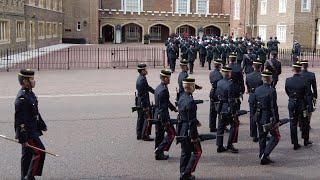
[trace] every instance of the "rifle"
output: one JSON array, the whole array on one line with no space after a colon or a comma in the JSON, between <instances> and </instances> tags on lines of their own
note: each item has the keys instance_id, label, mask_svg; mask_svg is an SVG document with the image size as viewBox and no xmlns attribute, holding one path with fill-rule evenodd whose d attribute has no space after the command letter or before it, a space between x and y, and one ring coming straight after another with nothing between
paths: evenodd
<instances>
[{"instance_id":1,"label":"rifle","mask_svg":"<svg viewBox=\"0 0 320 180\"><path fill-rule=\"evenodd\" d=\"M209 102L211 100L194 100L195 104L203 104L205 102Z\"/></svg>"},{"instance_id":2,"label":"rifle","mask_svg":"<svg viewBox=\"0 0 320 180\"><path fill-rule=\"evenodd\" d=\"M156 124L162 122L160 120L156 119L149 119L148 121L152 123L150 124ZM168 122L173 125L178 124L178 120L176 119L169 119Z\"/></svg>"},{"instance_id":3,"label":"rifle","mask_svg":"<svg viewBox=\"0 0 320 180\"><path fill-rule=\"evenodd\" d=\"M212 134L208 133L210 134L199 134L199 135L198 137L201 142L203 141L212 140L216 139L216 134ZM181 142L189 139L191 137L187 136L176 136L176 140L177 142Z\"/></svg>"},{"instance_id":4,"label":"rifle","mask_svg":"<svg viewBox=\"0 0 320 180\"><path fill-rule=\"evenodd\" d=\"M261 127L263 127L263 131L265 132L269 132L270 131L274 128L274 124L272 122L267 124L266 124ZM286 124L290 122L290 119L288 118L283 118L285 119L280 119L279 122L279 126L285 125Z\"/></svg>"}]
</instances>

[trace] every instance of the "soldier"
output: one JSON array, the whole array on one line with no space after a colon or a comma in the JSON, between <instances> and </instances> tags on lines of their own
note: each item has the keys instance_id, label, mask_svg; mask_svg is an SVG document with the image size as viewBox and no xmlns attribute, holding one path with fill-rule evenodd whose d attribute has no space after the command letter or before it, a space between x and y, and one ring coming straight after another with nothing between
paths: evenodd
<instances>
[{"instance_id":1,"label":"soldier","mask_svg":"<svg viewBox=\"0 0 320 180\"><path fill-rule=\"evenodd\" d=\"M175 70L176 60L177 58L175 49L172 43L169 43L168 47L167 48L168 63L169 63L171 71L174 72Z\"/></svg>"},{"instance_id":2,"label":"soldier","mask_svg":"<svg viewBox=\"0 0 320 180\"><path fill-rule=\"evenodd\" d=\"M296 61L298 61L299 58L301 54L301 47L300 43L296 40L294 40L294 42L292 52L292 60L294 64Z\"/></svg>"},{"instance_id":3,"label":"soldier","mask_svg":"<svg viewBox=\"0 0 320 180\"><path fill-rule=\"evenodd\" d=\"M211 70L211 62L213 59L213 57L214 47L213 47L211 42L209 42L207 48L207 55L208 69Z\"/></svg>"},{"instance_id":4,"label":"soldier","mask_svg":"<svg viewBox=\"0 0 320 180\"><path fill-rule=\"evenodd\" d=\"M277 37L275 37L273 42L272 51L276 51L278 54L278 46L280 43L277 39Z\"/></svg>"},{"instance_id":5,"label":"soldier","mask_svg":"<svg viewBox=\"0 0 320 180\"><path fill-rule=\"evenodd\" d=\"M297 128L299 123L302 133L302 137L304 140L304 145L307 146L313 144L309 139L309 123L307 115L307 105L306 98L308 94L308 83L305 78L301 76L301 72L302 64L298 61L293 64L293 73L294 73L293 77L287 78L285 85L285 90L289 98L288 108L289 110L290 123L290 127L291 141L294 146L294 150L298 150L302 146L298 143L298 139Z\"/></svg>"},{"instance_id":6,"label":"soldier","mask_svg":"<svg viewBox=\"0 0 320 180\"><path fill-rule=\"evenodd\" d=\"M246 48L243 44L239 42L238 46L235 51L235 52L237 55L237 59L236 59L238 64L241 65L243 60L244 55L246 52Z\"/></svg>"},{"instance_id":7,"label":"soldier","mask_svg":"<svg viewBox=\"0 0 320 180\"><path fill-rule=\"evenodd\" d=\"M238 149L236 149L232 144L237 142L238 134L238 128L239 122L237 116L236 118L237 106L238 106L236 101L237 95L234 82L231 80L232 72L231 74L232 69L226 65L222 70L223 78L217 84L216 96L218 97L219 101L217 105L217 111L219 115L218 127L217 134L217 139L216 143L217 147L217 152L220 153L230 150L233 153L238 153ZM227 147L223 147L223 142L224 130L227 125L231 125Z\"/></svg>"},{"instance_id":8,"label":"soldier","mask_svg":"<svg viewBox=\"0 0 320 180\"><path fill-rule=\"evenodd\" d=\"M183 59L187 59L188 58L187 53L188 47L188 43L187 42L183 42L180 46L182 47L180 47L181 51L181 58Z\"/></svg>"},{"instance_id":9,"label":"soldier","mask_svg":"<svg viewBox=\"0 0 320 180\"><path fill-rule=\"evenodd\" d=\"M244 55L244 56L242 64L242 68L244 69L245 74L249 74L254 71L253 66L253 60L254 62L257 58L255 54L253 52L253 48L251 47L248 48L248 53Z\"/></svg>"},{"instance_id":10,"label":"soldier","mask_svg":"<svg viewBox=\"0 0 320 180\"><path fill-rule=\"evenodd\" d=\"M150 87L146 78L146 77L148 73L146 64L138 64L137 68L139 75L136 82L136 89L138 93L137 102L136 101L136 106L140 107L143 109L138 111L137 126L136 125L137 140L151 141L154 140L149 137L151 133L152 125L147 119L149 119L147 117L151 118L150 108L150 104L149 93L150 91L153 95L155 90L151 87Z\"/></svg>"},{"instance_id":11,"label":"soldier","mask_svg":"<svg viewBox=\"0 0 320 180\"><path fill-rule=\"evenodd\" d=\"M184 136L189 137L181 142L181 147L180 170L180 179L183 180L196 179L192 174L195 170L201 156L202 152L200 141L198 136L198 132L197 127L200 127L201 125L197 118L197 105L194 100L192 94L195 90L195 79L189 77L183 80L184 92L179 100L178 105L179 113L181 118L178 124L178 136Z\"/></svg>"},{"instance_id":12,"label":"soldier","mask_svg":"<svg viewBox=\"0 0 320 180\"><path fill-rule=\"evenodd\" d=\"M221 59L222 51L222 49L220 41L218 41L217 40L216 45L214 48L214 54L213 52L214 56L214 59Z\"/></svg>"},{"instance_id":13,"label":"soldier","mask_svg":"<svg viewBox=\"0 0 320 180\"><path fill-rule=\"evenodd\" d=\"M170 84L170 80L171 74L170 70L162 70L160 74L161 83L160 84L156 89L154 94L155 100L155 117L160 121L156 124L156 128L155 151L155 159L158 160L166 160L170 157L169 156L164 154L164 151L169 151L169 150L174 139L176 134L174 126L170 123L170 117L168 109L177 112L177 110L174 105L170 102L170 96L167 85ZM164 136L166 131L167 134L165 138Z\"/></svg>"},{"instance_id":14,"label":"soldier","mask_svg":"<svg viewBox=\"0 0 320 180\"><path fill-rule=\"evenodd\" d=\"M237 103L238 107L237 110L241 110L240 109L241 104L240 97L242 97L245 91L244 79L242 71L242 69L238 63L236 63L236 56L235 54L231 54L229 57L230 62L229 66L232 70L232 80L234 84L236 90L234 91L237 92Z\"/></svg>"},{"instance_id":15,"label":"soldier","mask_svg":"<svg viewBox=\"0 0 320 180\"><path fill-rule=\"evenodd\" d=\"M207 53L206 46L205 42L202 42L199 46L199 54L201 67L205 67L204 66L206 59Z\"/></svg>"},{"instance_id":16,"label":"soldier","mask_svg":"<svg viewBox=\"0 0 320 180\"><path fill-rule=\"evenodd\" d=\"M188 73L189 68L188 67L188 61L184 59L183 58L180 62L180 66L182 70L179 74L178 79L179 90L178 94L179 94L176 100L178 101L180 96L182 95L184 91L183 84L183 80L189 76ZM195 85L195 88L199 90L203 88L202 87L197 85Z\"/></svg>"},{"instance_id":17,"label":"soldier","mask_svg":"<svg viewBox=\"0 0 320 180\"><path fill-rule=\"evenodd\" d=\"M252 96L252 101L256 105L254 109L255 113L255 120L258 125L259 135L259 148L260 150L259 157L261 160L260 164L265 165L273 163L269 156L280 140L279 123L279 116L277 102L277 94L275 89L271 87L272 81L272 72L267 70L262 73L263 85L256 88L255 92ZM269 132L265 132L262 126L271 123L273 123L273 128ZM267 145L267 136L270 132L271 137Z\"/></svg>"},{"instance_id":18,"label":"soldier","mask_svg":"<svg viewBox=\"0 0 320 180\"><path fill-rule=\"evenodd\" d=\"M253 142L257 142L259 141L258 137L257 126L256 122L254 118L255 112L254 110L256 105L254 102L254 95L256 88L262 85L263 83L261 73L261 69L262 63L259 58L253 62L254 70L253 72L247 75L246 80L247 93L249 93L249 97L248 101L250 109L250 137L254 138L253 139Z\"/></svg>"},{"instance_id":19,"label":"soldier","mask_svg":"<svg viewBox=\"0 0 320 180\"><path fill-rule=\"evenodd\" d=\"M276 88L277 83L279 78L279 76L282 72L282 68L280 60L279 62L277 57L278 53L276 51L272 51L271 53L272 57L273 58L269 59L265 62L265 69L266 69L272 72L273 76L272 75L273 79L272 86L274 88Z\"/></svg>"},{"instance_id":20,"label":"soldier","mask_svg":"<svg viewBox=\"0 0 320 180\"><path fill-rule=\"evenodd\" d=\"M257 54L259 58L262 63L262 67L261 65L262 71L264 70L264 65L267 59L267 55L269 54L269 51L266 47L265 49L265 44L263 43L259 49L258 48Z\"/></svg>"},{"instance_id":21,"label":"soldier","mask_svg":"<svg viewBox=\"0 0 320 180\"><path fill-rule=\"evenodd\" d=\"M196 58L197 54L197 50L195 49L194 44L190 44L190 48L187 50L188 60L190 68L190 74L193 74L194 62Z\"/></svg>"},{"instance_id":22,"label":"soldier","mask_svg":"<svg viewBox=\"0 0 320 180\"><path fill-rule=\"evenodd\" d=\"M315 73L308 71L308 60L304 60L300 62L302 63L303 69L301 73L301 76L307 79L308 87L308 93L306 97L308 114L309 125L310 127L311 115L312 117L312 112L314 112L314 106L316 105L317 95L317 84L315 76Z\"/></svg>"},{"instance_id":23,"label":"soldier","mask_svg":"<svg viewBox=\"0 0 320 180\"><path fill-rule=\"evenodd\" d=\"M41 176L42 174L45 158L45 153L35 149L29 147L29 145L45 150L45 148L41 141L39 137L43 135L41 131L47 131L47 127L42 118L38 110L38 101L36 96L32 90L35 86L34 71L27 69L22 69L18 75L18 79L21 86L21 90L18 93L17 97L15 101L15 121L14 126L16 134L16 139L18 139L18 142L22 144L21 172L21 180L34 180L36 176Z\"/></svg>"},{"instance_id":24,"label":"soldier","mask_svg":"<svg viewBox=\"0 0 320 180\"><path fill-rule=\"evenodd\" d=\"M221 72L220 72L222 61L221 59L217 59L215 60L214 61L214 67L215 69L211 72L209 76L210 82L212 87L210 93L210 107L209 124L210 132L216 132L217 130L216 126L217 112L214 104L218 102L218 99L215 94L217 87L217 83L222 79L223 79Z\"/></svg>"},{"instance_id":25,"label":"soldier","mask_svg":"<svg viewBox=\"0 0 320 180\"><path fill-rule=\"evenodd\" d=\"M269 51L268 55L268 59L270 59L270 53L272 52L273 46L273 37L270 37L268 42L267 43L268 53Z\"/></svg>"}]
</instances>

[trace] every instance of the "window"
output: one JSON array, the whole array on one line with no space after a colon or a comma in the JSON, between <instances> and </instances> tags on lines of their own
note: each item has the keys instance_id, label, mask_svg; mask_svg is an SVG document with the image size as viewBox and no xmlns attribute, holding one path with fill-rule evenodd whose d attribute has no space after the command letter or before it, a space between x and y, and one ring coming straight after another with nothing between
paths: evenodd
<instances>
[{"instance_id":1,"label":"window","mask_svg":"<svg viewBox=\"0 0 320 180\"><path fill-rule=\"evenodd\" d=\"M286 13L287 0L279 0L279 13Z\"/></svg>"},{"instance_id":2,"label":"window","mask_svg":"<svg viewBox=\"0 0 320 180\"><path fill-rule=\"evenodd\" d=\"M45 0L39 0L39 7L44 8L45 6Z\"/></svg>"},{"instance_id":3,"label":"window","mask_svg":"<svg viewBox=\"0 0 320 180\"><path fill-rule=\"evenodd\" d=\"M62 23L59 23L59 27L58 31L60 39L62 36L62 31L63 31L62 27Z\"/></svg>"},{"instance_id":4,"label":"window","mask_svg":"<svg viewBox=\"0 0 320 180\"><path fill-rule=\"evenodd\" d=\"M234 20L240 20L240 0L235 0L234 3Z\"/></svg>"},{"instance_id":5,"label":"window","mask_svg":"<svg viewBox=\"0 0 320 180\"><path fill-rule=\"evenodd\" d=\"M161 26L154 26L152 27L151 27L150 31L150 35L152 40L161 40Z\"/></svg>"},{"instance_id":6,"label":"window","mask_svg":"<svg viewBox=\"0 0 320 180\"><path fill-rule=\"evenodd\" d=\"M52 23L48 22L46 24L46 38L51 38L52 36L51 28L51 24Z\"/></svg>"},{"instance_id":7,"label":"window","mask_svg":"<svg viewBox=\"0 0 320 180\"><path fill-rule=\"evenodd\" d=\"M132 12L139 12L143 11L143 0L121 0L122 5L122 9L125 11Z\"/></svg>"},{"instance_id":8,"label":"window","mask_svg":"<svg viewBox=\"0 0 320 180\"><path fill-rule=\"evenodd\" d=\"M260 6L261 4L260 9L260 15L266 15L267 13L267 0L261 0L261 2Z\"/></svg>"},{"instance_id":9,"label":"window","mask_svg":"<svg viewBox=\"0 0 320 180\"><path fill-rule=\"evenodd\" d=\"M29 5L34 6L35 6L35 0L29 0Z\"/></svg>"},{"instance_id":10,"label":"window","mask_svg":"<svg viewBox=\"0 0 320 180\"><path fill-rule=\"evenodd\" d=\"M320 45L320 24L318 21L317 33L318 31L317 36L318 36L317 40L317 44Z\"/></svg>"},{"instance_id":11,"label":"window","mask_svg":"<svg viewBox=\"0 0 320 180\"><path fill-rule=\"evenodd\" d=\"M38 22L38 38L40 39L44 39L45 37L45 26L44 22Z\"/></svg>"},{"instance_id":12,"label":"window","mask_svg":"<svg viewBox=\"0 0 320 180\"><path fill-rule=\"evenodd\" d=\"M176 0L176 12L183 14L191 13L190 12L190 0Z\"/></svg>"},{"instance_id":13,"label":"window","mask_svg":"<svg viewBox=\"0 0 320 180\"><path fill-rule=\"evenodd\" d=\"M128 38L135 38L139 36L139 31L138 26L128 26L127 31Z\"/></svg>"},{"instance_id":14,"label":"window","mask_svg":"<svg viewBox=\"0 0 320 180\"><path fill-rule=\"evenodd\" d=\"M310 12L311 8L311 1L309 0L301 0L301 11L304 12Z\"/></svg>"},{"instance_id":15,"label":"window","mask_svg":"<svg viewBox=\"0 0 320 180\"><path fill-rule=\"evenodd\" d=\"M16 40L17 42L21 41L25 41L25 22L23 21L17 21L16 24Z\"/></svg>"},{"instance_id":16,"label":"window","mask_svg":"<svg viewBox=\"0 0 320 180\"><path fill-rule=\"evenodd\" d=\"M53 35L53 37L58 37L58 24L57 23L53 23L52 31Z\"/></svg>"},{"instance_id":17,"label":"window","mask_svg":"<svg viewBox=\"0 0 320 180\"><path fill-rule=\"evenodd\" d=\"M280 43L281 42L286 42L286 25L278 25L277 28L277 37Z\"/></svg>"},{"instance_id":18,"label":"window","mask_svg":"<svg viewBox=\"0 0 320 180\"><path fill-rule=\"evenodd\" d=\"M261 37L262 41L265 41L267 36L267 26L265 25L260 25L259 28L259 36Z\"/></svg>"},{"instance_id":19,"label":"window","mask_svg":"<svg viewBox=\"0 0 320 180\"><path fill-rule=\"evenodd\" d=\"M0 43L9 43L10 41L10 32L9 21L5 20L0 20Z\"/></svg>"},{"instance_id":20,"label":"window","mask_svg":"<svg viewBox=\"0 0 320 180\"><path fill-rule=\"evenodd\" d=\"M52 9L52 0L46 0L46 8L48 9Z\"/></svg>"},{"instance_id":21,"label":"window","mask_svg":"<svg viewBox=\"0 0 320 180\"><path fill-rule=\"evenodd\" d=\"M209 14L209 0L197 0L197 13L202 14Z\"/></svg>"},{"instance_id":22,"label":"window","mask_svg":"<svg viewBox=\"0 0 320 180\"><path fill-rule=\"evenodd\" d=\"M53 0L53 8L51 8L55 11L59 10L58 9L58 0Z\"/></svg>"},{"instance_id":23,"label":"window","mask_svg":"<svg viewBox=\"0 0 320 180\"><path fill-rule=\"evenodd\" d=\"M77 24L76 30L79 31L81 31L81 22L78 21Z\"/></svg>"}]
</instances>

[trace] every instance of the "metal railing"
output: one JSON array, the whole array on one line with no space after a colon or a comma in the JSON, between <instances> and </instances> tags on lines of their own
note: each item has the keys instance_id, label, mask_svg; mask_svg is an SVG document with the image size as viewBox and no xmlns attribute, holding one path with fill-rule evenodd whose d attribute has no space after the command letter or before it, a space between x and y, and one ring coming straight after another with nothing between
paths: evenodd
<instances>
[{"instance_id":1,"label":"metal railing","mask_svg":"<svg viewBox=\"0 0 320 180\"><path fill-rule=\"evenodd\" d=\"M84 69L127 68L136 67L138 63L146 63L150 67L156 68L157 67L164 67L166 57L164 48L158 47L119 47L115 48L88 46L84 46L80 47L73 47L62 49L50 49L42 48L33 50L23 49L13 50L9 49L5 50L0 50L0 71L5 71L16 70L26 68L41 70L70 69Z\"/></svg>"}]
</instances>

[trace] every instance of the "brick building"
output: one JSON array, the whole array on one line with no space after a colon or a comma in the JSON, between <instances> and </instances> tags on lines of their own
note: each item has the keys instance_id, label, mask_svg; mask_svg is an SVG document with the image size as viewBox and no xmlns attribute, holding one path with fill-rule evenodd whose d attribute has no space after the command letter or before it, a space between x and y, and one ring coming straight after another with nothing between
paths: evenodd
<instances>
[{"instance_id":1,"label":"brick building","mask_svg":"<svg viewBox=\"0 0 320 180\"><path fill-rule=\"evenodd\" d=\"M5 0L0 2L0 49L13 49L28 48L32 49L60 43L62 38L63 17L62 6L62 0L13 0L9 1Z\"/></svg>"}]
</instances>

